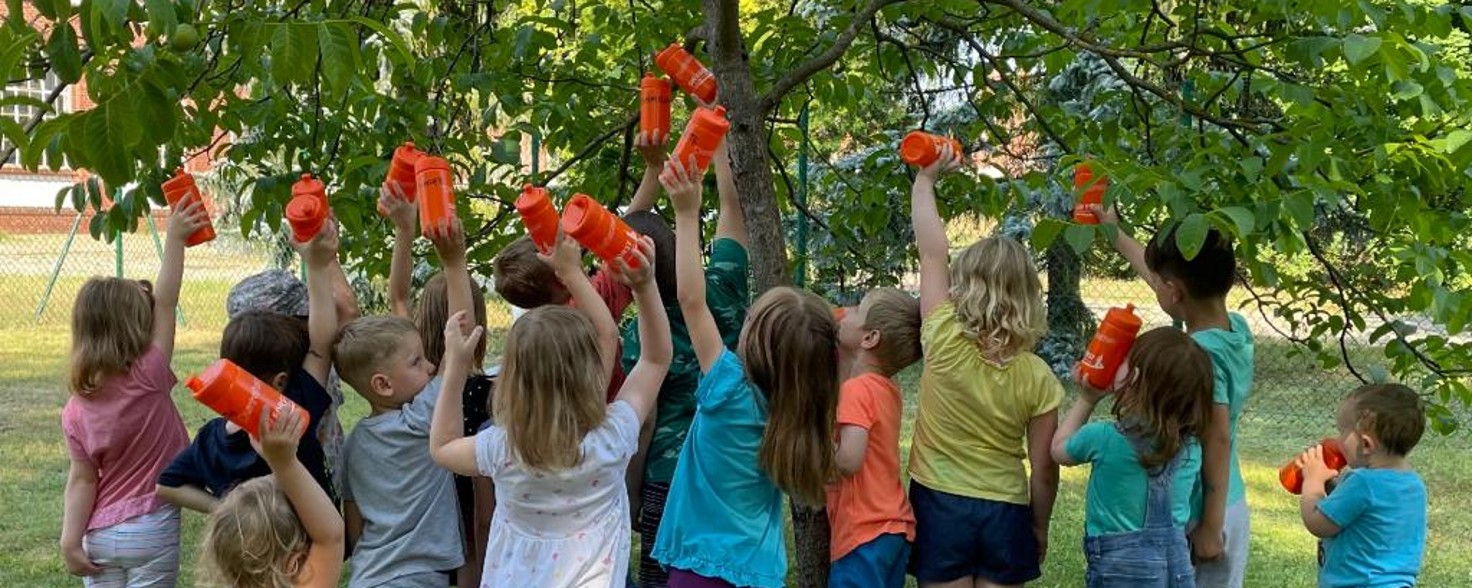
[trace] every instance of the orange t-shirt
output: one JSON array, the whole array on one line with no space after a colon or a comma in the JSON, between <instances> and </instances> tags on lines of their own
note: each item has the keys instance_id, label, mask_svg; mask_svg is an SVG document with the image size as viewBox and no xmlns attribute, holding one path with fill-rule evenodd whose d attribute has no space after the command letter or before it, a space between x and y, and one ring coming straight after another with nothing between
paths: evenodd
<instances>
[{"instance_id":1,"label":"orange t-shirt","mask_svg":"<svg viewBox=\"0 0 1472 588\"><path fill-rule=\"evenodd\" d=\"M914 540L915 519L900 479L899 440L903 408L901 392L893 380L880 374L867 373L849 379L842 384L837 411L837 427L858 426L869 431L863 464L855 474L830 485L827 490L827 511L832 532L830 559L835 562L854 549L884 534L903 534L909 542Z\"/></svg>"}]
</instances>

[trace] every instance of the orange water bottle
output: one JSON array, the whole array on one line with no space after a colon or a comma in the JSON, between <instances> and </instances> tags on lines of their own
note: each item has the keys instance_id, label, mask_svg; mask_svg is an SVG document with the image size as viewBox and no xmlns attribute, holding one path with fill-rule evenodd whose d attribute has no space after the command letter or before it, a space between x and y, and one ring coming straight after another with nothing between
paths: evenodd
<instances>
[{"instance_id":1,"label":"orange water bottle","mask_svg":"<svg viewBox=\"0 0 1472 588\"><path fill-rule=\"evenodd\" d=\"M641 95L640 128L641 132L650 136L668 137L671 126L670 116L671 100L671 89L670 82L666 79L658 78L647 72L641 82Z\"/></svg>"},{"instance_id":2,"label":"orange water bottle","mask_svg":"<svg viewBox=\"0 0 1472 588\"><path fill-rule=\"evenodd\" d=\"M325 192L325 186L321 181L314 179L310 173L304 173L299 181L292 186L293 196L286 208L285 215L293 232L293 239L299 243L305 243L313 239L321 230L331 213Z\"/></svg>"},{"instance_id":3,"label":"orange water bottle","mask_svg":"<svg viewBox=\"0 0 1472 588\"><path fill-rule=\"evenodd\" d=\"M453 190L453 178L449 164L445 159L427 154L419 158L415 165L417 181L416 185L421 234L438 226L441 221L449 221L456 218L455 198Z\"/></svg>"},{"instance_id":4,"label":"orange water bottle","mask_svg":"<svg viewBox=\"0 0 1472 588\"><path fill-rule=\"evenodd\" d=\"M271 420L289 410L298 412L305 424L309 424L311 418L304 409L285 397L278 391L229 360L221 358L199 375L189 377L185 384L192 392L194 398L253 436L259 437L259 425L262 412L269 411Z\"/></svg>"},{"instance_id":5,"label":"orange water bottle","mask_svg":"<svg viewBox=\"0 0 1472 588\"><path fill-rule=\"evenodd\" d=\"M717 106L713 109L698 107L688 123L685 131L674 149L673 156L681 165L687 165L691 156L696 158L696 170L688 170L702 174L708 167L716 150L730 128L730 123L725 117L725 107Z\"/></svg>"},{"instance_id":6,"label":"orange water bottle","mask_svg":"<svg viewBox=\"0 0 1472 588\"><path fill-rule=\"evenodd\" d=\"M1125 308L1111 308L1106 314L1104 321L1100 324L1079 365L1083 375L1090 386L1102 390L1107 390L1113 385L1116 373L1125 359L1142 325L1141 319L1133 313L1133 305L1128 304Z\"/></svg>"},{"instance_id":7,"label":"orange water bottle","mask_svg":"<svg viewBox=\"0 0 1472 588\"><path fill-rule=\"evenodd\" d=\"M947 145L951 146L953 153L959 158L964 155L964 149L960 142L954 139L921 131L912 131L903 138L899 148L901 159L908 164L918 167L926 167L933 163L939 158L942 147Z\"/></svg>"},{"instance_id":8,"label":"orange water bottle","mask_svg":"<svg viewBox=\"0 0 1472 588\"><path fill-rule=\"evenodd\" d=\"M1323 438L1319 444L1322 448L1325 465L1335 471L1342 470L1347 464L1347 460L1343 452L1343 447L1336 438ZM1303 475L1295 457L1280 468L1279 476L1281 485L1291 493L1297 495L1302 493Z\"/></svg>"},{"instance_id":9,"label":"orange water bottle","mask_svg":"<svg viewBox=\"0 0 1472 588\"><path fill-rule=\"evenodd\" d=\"M1074 176L1074 184L1075 190L1082 190L1081 196L1074 208L1073 213L1074 222L1082 224L1100 224L1097 215L1087 207L1092 204L1102 204L1103 196L1109 185L1108 178L1101 176L1096 179L1091 165L1087 162L1081 162L1075 167Z\"/></svg>"},{"instance_id":10,"label":"orange water bottle","mask_svg":"<svg viewBox=\"0 0 1472 588\"><path fill-rule=\"evenodd\" d=\"M639 235L621 219L586 195L580 193L573 196L566 206L561 220L563 231L608 264L621 257L630 268L638 267L638 261L635 255Z\"/></svg>"},{"instance_id":11,"label":"orange water bottle","mask_svg":"<svg viewBox=\"0 0 1472 588\"><path fill-rule=\"evenodd\" d=\"M162 184L163 193L166 201L171 208L177 208L185 206L194 201L203 202L200 192L192 175L188 173L181 167L177 169L176 174ZM197 230L186 238L186 246L190 247L213 240L216 236L212 222L208 222L205 226ZM209 212L205 210L207 217Z\"/></svg>"},{"instance_id":12,"label":"orange water bottle","mask_svg":"<svg viewBox=\"0 0 1472 588\"><path fill-rule=\"evenodd\" d=\"M711 71L678 43L672 43L655 56L655 64L686 92L708 104L714 102L717 94L717 83Z\"/></svg>"},{"instance_id":13,"label":"orange water bottle","mask_svg":"<svg viewBox=\"0 0 1472 588\"><path fill-rule=\"evenodd\" d=\"M413 203L416 199L416 163L424 154L417 149L412 141L408 141L394 150L385 182L397 184L409 203ZM381 216L387 216L387 210L380 204L377 209Z\"/></svg>"},{"instance_id":14,"label":"orange water bottle","mask_svg":"<svg viewBox=\"0 0 1472 588\"><path fill-rule=\"evenodd\" d=\"M551 251L555 244L558 228L559 216L545 188L526 184L521 194L515 202L515 206L534 244L544 252Z\"/></svg>"}]
</instances>

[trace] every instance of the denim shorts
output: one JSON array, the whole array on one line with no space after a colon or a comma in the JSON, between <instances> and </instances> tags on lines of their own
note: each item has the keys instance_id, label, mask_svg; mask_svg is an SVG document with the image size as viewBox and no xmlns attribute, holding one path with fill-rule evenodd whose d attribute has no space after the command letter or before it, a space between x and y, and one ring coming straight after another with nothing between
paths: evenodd
<instances>
[{"instance_id":1,"label":"denim shorts","mask_svg":"<svg viewBox=\"0 0 1472 588\"><path fill-rule=\"evenodd\" d=\"M916 536L910 560L910 573L922 582L946 582L966 577L978 577L993 583L1008 585L1025 583L1041 577L1036 538L1032 529L1032 512L1029 506L961 496L930 489L912 479L910 486L909 498L917 521Z\"/></svg>"},{"instance_id":2,"label":"denim shorts","mask_svg":"<svg viewBox=\"0 0 1472 588\"><path fill-rule=\"evenodd\" d=\"M903 534L883 534L855 548L831 564L828 588L904 588L906 567L912 547Z\"/></svg>"}]
</instances>

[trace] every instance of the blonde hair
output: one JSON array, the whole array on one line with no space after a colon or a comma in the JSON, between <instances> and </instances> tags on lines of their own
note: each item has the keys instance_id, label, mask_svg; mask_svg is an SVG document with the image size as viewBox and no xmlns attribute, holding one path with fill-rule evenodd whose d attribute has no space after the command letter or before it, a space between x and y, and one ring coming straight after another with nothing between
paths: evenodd
<instances>
[{"instance_id":1,"label":"blonde hair","mask_svg":"<svg viewBox=\"0 0 1472 588\"><path fill-rule=\"evenodd\" d=\"M153 320L153 302L149 283L110 277L92 277L84 283L75 300L72 314L71 334L72 342L69 387L73 393L88 394L98 388L108 377L128 372L133 362L146 351L152 340Z\"/></svg>"},{"instance_id":2,"label":"blonde hair","mask_svg":"<svg viewBox=\"0 0 1472 588\"><path fill-rule=\"evenodd\" d=\"M965 335L978 343L984 356L991 361L1008 361L1023 351L1031 349L1046 330L1046 317L1038 271L1028 250L1016 240L1003 236L995 236L978 241L962 250L950 267L950 297L955 306L955 315Z\"/></svg>"},{"instance_id":3,"label":"blonde hair","mask_svg":"<svg viewBox=\"0 0 1472 588\"><path fill-rule=\"evenodd\" d=\"M447 286L445 275L441 272L431 277L422 290L418 306L415 313L415 320L423 346L425 357L431 364L441 365L445 349L444 342L445 326L450 316L448 305ZM472 282L471 286L472 298L472 310L475 324L483 327L487 325L487 314L484 293L480 286ZM486 337L482 336L476 346L472 370L477 373L481 371L487 347Z\"/></svg>"},{"instance_id":4,"label":"blonde hair","mask_svg":"<svg viewBox=\"0 0 1472 588\"><path fill-rule=\"evenodd\" d=\"M606 417L605 391L611 376L603 366L592 321L576 310L560 306L543 306L528 312L514 323L507 337L503 367L492 403L495 422L506 431L509 446L523 465L533 470L553 470L570 468L581 460L581 443L586 434L601 425Z\"/></svg>"},{"instance_id":5,"label":"blonde hair","mask_svg":"<svg viewBox=\"0 0 1472 588\"><path fill-rule=\"evenodd\" d=\"M209 515L200 556L200 576L218 585L236 588L292 588L310 547L310 539L289 500L277 484L274 476L268 475L243 482L232 490Z\"/></svg>"},{"instance_id":6,"label":"blonde hair","mask_svg":"<svg viewBox=\"0 0 1472 588\"><path fill-rule=\"evenodd\" d=\"M333 349L334 364L344 380L362 395L371 394L371 378L387 358L400 351L405 335L420 336L417 327L410 320L396 316L372 316L359 318L349 323L339 334Z\"/></svg>"},{"instance_id":7,"label":"blonde hair","mask_svg":"<svg viewBox=\"0 0 1472 588\"><path fill-rule=\"evenodd\" d=\"M862 328L866 331L878 331L880 335L879 344L871 351L879 363L878 368L886 375L891 376L919 360L921 356L920 334L921 322L919 301L903 291L893 288L878 288L866 294L861 304L867 304Z\"/></svg>"},{"instance_id":8,"label":"blonde hair","mask_svg":"<svg viewBox=\"0 0 1472 588\"><path fill-rule=\"evenodd\" d=\"M776 485L800 504L821 505L825 500L825 487L837 473L833 444L833 434L839 388L837 358L837 326L828 303L811 292L781 287L769 290L752 305L740 339L739 348L747 377L768 401L768 419L758 456L758 463Z\"/></svg>"}]
</instances>

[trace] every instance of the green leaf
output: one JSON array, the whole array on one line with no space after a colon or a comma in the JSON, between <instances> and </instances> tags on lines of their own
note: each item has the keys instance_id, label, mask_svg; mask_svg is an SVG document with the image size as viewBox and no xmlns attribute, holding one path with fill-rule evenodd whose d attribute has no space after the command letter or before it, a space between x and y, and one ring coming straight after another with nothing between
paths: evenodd
<instances>
[{"instance_id":1,"label":"green leaf","mask_svg":"<svg viewBox=\"0 0 1472 588\"><path fill-rule=\"evenodd\" d=\"M1055 218L1048 217L1040 220L1033 229L1031 234L1030 241L1033 249L1040 251L1047 249L1068 224Z\"/></svg>"},{"instance_id":2,"label":"green leaf","mask_svg":"<svg viewBox=\"0 0 1472 588\"><path fill-rule=\"evenodd\" d=\"M1366 37L1352 32L1343 39L1343 52L1346 59L1350 64L1358 64L1378 52L1383 41L1377 37Z\"/></svg>"},{"instance_id":3,"label":"green leaf","mask_svg":"<svg viewBox=\"0 0 1472 588\"><path fill-rule=\"evenodd\" d=\"M1459 129L1448 134L1443 140L1441 146L1441 150L1448 155L1455 153L1472 140L1472 131L1463 129Z\"/></svg>"},{"instance_id":4,"label":"green leaf","mask_svg":"<svg viewBox=\"0 0 1472 588\"><path fill-rule=\"evenodd\" d=\"M1208 227L1207 218L1199 213L1191 213L1179 224L1175 234L1176 244L1184 257L1188 260L1193 259L1199 253L1205 242Z\"/></svg>"},{"instance_id":5,"label":"green leaf","mask_svg":"<svg viewBox=\"0 0 1472 588\"><path fill-rule=\"evenodd\" d=\"M171 32L177 26L178 22L174 4L171 0L145 0L145 5L149 21L149 28L159 34Z\"/></svg>"},{"instance_id":6,"label":"green leaf","mask_svg":"<svg viewBox=\"0 0 1472 588\"><path fill-rule=\"evenodd\" d=\"M24 0L6 0L7 12L7 25L13 30L17 32L30 29L24 18ZM6 73L1 70L0 73Z\"/></svg>"},{"instance_id":7,"label":"green leaf","mask_svg":"<svg viewBox=\"0 0 1472 588\"><path fill-rule=\"evenodd\" d=\"M299 26L293 23L276 24L272 39L271 54L271 67L272 75L278 83L309 83L317 64L318 52L316 33L317 26Z\"/></svg>"},{"instance_id":8,"label":"green leaf","mask_svg":"<svg viewBox=\"0 0 1472 588\"><path fill-rule=\"evenodd\" d=\"M100 15L103 22L109 25L113 31L123 29L129 9L132 4L132 0L91 0L91 9L96 15Z\"/></svg>"},{"instance_id":9,"label":"green leaf","mask_svg":"<svg viewBox=\"0 0 1472 588\"><path fill-rule=\"evenodd\" d=\"M128 148L137 143L142 131L134 112L125 112L122 104L115 100L103 104L85 113L79 121L83 130L82 136L88 144L89 162L91 169L103 178L108 184L121 186L131 181L134 171Z\"/></svg>"},{"instance_id":10,"label":"green leaf","mask_svg":"<svg viewBox=\"0 0 1472 588\"><path fill-rule=\"evenodd\" d=\"M1089 248L1093 240L1095 233L1095 225L1075 224L1069 224L1064 233L1065 240L1076 253L1082 253Z\"/></svg>"},{"instance_id":11,"label":"green leaf","mask_svg":"<svg viewBox=\"0 0 1472 588\"><path fill-rule=\"evenodd\" d=\"M56 194L54 202L54 212L59 213L67 198L75 188L75 184L62 187Z\"/></svg>"},{"instance_id":12,"label":"green leaf","mask_svg":"<svg viewBox=\"0 0 1472 588\"><path fill-rule=\"evenodd\" d=\"M1244 237L1252 233L1255 226L1255 214L1250 210L1244 207L1236 206L1232 206L1219 209L1216 212L1220 213L1230 219L1235 228L1239 237Z\"/></svg>"},{"instance_id":13,"label":"green leaf","mask_svg":"<svg viewBox=\"0 0 1472 588\"><path fill-rule=\"evenodd\" d=\"M1284 195L1283 204L1291 216L1303 230L1312 227L1316 219L1315 202L1313 193L1304 189Z\"/></svg>"},{"instance_id":14,"label":"green leaf","mask_svg":"<svg viewBox=\"0 0 1472 588\"><path fill-rule=\"evenodd\" d=\"M104 223L106 218L104 214L100 212L95 212L92 216L88 223L88 231L90 236L95 240L101 240L103 236Z\"/></svg>"},{"instance_id":15,"label":"green leaf","mask_svg":"<svg viewBox=\"0 0 1472 588\"><path fill-rule=\"evenodd\" d=\"M168 100L158 88L147 84L142 84L142 98L136 102L139 112L139 116L148 123L142 126L142 138L147 144L155 146L168 143L172 138L178 123L176 114L177 104Z\"/></svg>"},{"instance_id":16,"label":"green leaf","mask_svg":"<svg viewBox=\"0 0 1472 588\"><path fill-rule=\"evenodd\" d=\"M71 26L59 26L53 28L47 44L45 53L51 63L52 69L63 82L74 83L81 79L82 73L82 61L75 34Z\"/></svg>"},{"instance_id":17,"label":"green leaf","mask_svg":"<svg viewBox=\"0 0 1472 588\"><path fill-rule=\"evenodd\" d=\"M317 37L322 61L322 74L330 89L344 93L350 86L353 75L360 69L357 37L348 25L341 23L322 23Z\"/></svg>"},{"instance_id":18,"label":"green leaf","mask_svg":"<svg viewBox=\"0 0 1472 588\"><path fill-rule=\"evenodd\" d=\"M1420 84L1410 80L1401 80L1396 82L1392 86L1392 99L1399 101L1407 100L1421 96L1425 90Z\"/></svg>"},{"instance_id":19,"label":"green leaf","mask_svg":"<svg viewBox=\"0 0 1472 588\"><path fill-rule=\"evenodd\" d=\"M395 52L399 54L401 67L414 67L417 62L404 39L395 31L383 23L360 16L356 16L349 19L351 21L367 27L371 29L381 36L393 47Z\"/></svg>"},{"instance_id":20,"label":"green leaf","mask_svg":"<svg viewBox=\"0 0 1472 588\"><path fill-rule=\"evenodd\" d=\"M1252 156L1241 159L1241 165L1245 178L1250 182L1257 182L1264 168L1264 160L1260 157Z\"/></svg>"}]
</instances>

